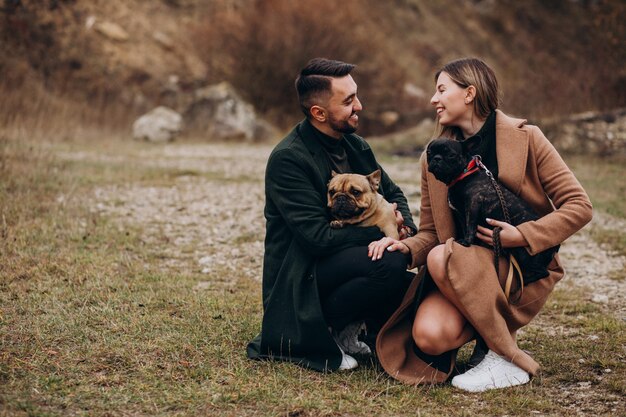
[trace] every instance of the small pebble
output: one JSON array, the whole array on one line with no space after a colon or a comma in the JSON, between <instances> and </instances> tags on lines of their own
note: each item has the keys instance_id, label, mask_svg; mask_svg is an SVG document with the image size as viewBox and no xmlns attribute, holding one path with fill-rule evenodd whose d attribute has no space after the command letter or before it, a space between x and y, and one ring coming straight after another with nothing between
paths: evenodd
<instances>
[{"instance_id":1,"label":"small pebble","mask_svg":"<svg viewBox=\"0 0 626 417\"><path fill-rule=\"evenodd\" d=\"M609 298L607 295L601 294L594 294L592 297L591 301L594 303L601 304L608 304L609 302Z\"/></svg>"}]
</instances>

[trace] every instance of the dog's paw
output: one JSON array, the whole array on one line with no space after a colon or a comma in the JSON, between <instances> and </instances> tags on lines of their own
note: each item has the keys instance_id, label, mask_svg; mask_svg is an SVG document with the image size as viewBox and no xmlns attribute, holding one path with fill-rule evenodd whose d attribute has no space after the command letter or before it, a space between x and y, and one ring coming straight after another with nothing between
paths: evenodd
<instances>
[{"instance_id":1,"label":"dog's paw","mask_svg":"<svg viewBox=\"0 0 626 417\"><path fill-rule=\"evenodd\" d=\"M344 224L342 221L338 220L334 220L330 222L330 227L333 228L338 229L343 228Z\"/></svg>"}]
</instances>

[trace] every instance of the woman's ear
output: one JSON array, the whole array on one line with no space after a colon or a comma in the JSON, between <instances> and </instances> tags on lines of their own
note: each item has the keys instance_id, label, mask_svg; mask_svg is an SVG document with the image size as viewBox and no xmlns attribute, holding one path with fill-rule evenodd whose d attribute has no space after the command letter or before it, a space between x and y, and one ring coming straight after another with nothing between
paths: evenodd
<instances>
[{"instance_id":1,"label":"woman's ear","mask_svg":"<svg viewBox=\"0 0 626 417\"><path fill-rule=\"evenodd\" d=\"M465 104L471 104L473 101L475 97L476 93L476 88L472 85L470 85L470 86L466 88L466 93L465 98L464 100Z\"/></svg>"}]
</instances>

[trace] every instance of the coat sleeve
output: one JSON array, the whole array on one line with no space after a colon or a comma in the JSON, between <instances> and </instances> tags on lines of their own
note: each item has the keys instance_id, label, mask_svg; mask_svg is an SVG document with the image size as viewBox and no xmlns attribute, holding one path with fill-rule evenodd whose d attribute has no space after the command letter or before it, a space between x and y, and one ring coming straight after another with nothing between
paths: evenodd
<instances>
[{"instance_id":1,"label":"coat sleeve","mask_svg":"<svg viewBox=\"0 0 626 417\"><path fill-rule=\"evenodd\" d=\"M273 155L268 162L266 177L266 194L272 201L287 224L297 242L312 255L317 257L329 255L339 250L350 247L369 244L373 240L380 239L383 235L377 227L358 227L348 226L343 229L332 229L329 224L329 220L327 212L327 201L314 186L312 178L319 174L315 172L314 167L295 152L287 150L282 150Z\"/></svg>"},{"instance_id":2,"label":"coat sleeve","mask_svg":"<svg viewBox=\"0 0 626 417\"><path fill-rule=\"evenodd\" d=\"M420 160L421 170L421 193L420 216L419 228L418 232L415 236L408 238L402 241L409 247L411 254L411 268L419 267L426 264L427 256L431 249L439 243L436 231L433 217L428 186L426 163L424 155L423 153Z\"/></svg>"},{"instance_id":3,"label":"coat sleeve","mask_svg":"<svg viewBox=\"0 0 626 417\"><path fill-rule=\"evenodd\" d=\"M528 126L530 130L532 150L535 154L537 175L544 191L556 209L537 220L524 223L517 226L529 245L528 249L531 255L536 254L549 248L560 244L590 221L592 217L592 205L588 196L578 181L553 146L536 126Z\"/></svg>"}]
</instances>

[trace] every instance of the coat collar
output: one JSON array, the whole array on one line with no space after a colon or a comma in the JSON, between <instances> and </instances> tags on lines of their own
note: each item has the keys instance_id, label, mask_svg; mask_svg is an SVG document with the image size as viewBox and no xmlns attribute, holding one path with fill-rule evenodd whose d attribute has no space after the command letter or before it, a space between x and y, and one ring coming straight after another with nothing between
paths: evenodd
<instances>
[{"instance_id":1,"label":"coat collar","mask_svg":"<svg viewBox=\"0 0 626 417\"><path fill-rule=\"evenodd\" d=\"M308 150L322 173L327 170L330 175L329 163L328 158L323 149L323 146L317 137L314 126L305 118L298 126L298 132ZM369 170L371 167L363 165L363 158L359 155L370 150L364 141L360 140L358 136L353 134L344 134L345 147L349 162L354 172L365 175L370 174Z\"/></svg>"},{"instance_id":2,"label":"coat collar","mask_svg":"<svg viewBox=\"0 0 626 417\"><path fill-rule=\"evenodd\" d=\"M524 177L528 154L528 132L522 128L527 120L510 117L496 109L496 150L498 166L506 168L499 170L499 181L516 194L519 194L522 182ZM427 172L432 214L439 241L444 242L451 237L455 237L455 227L452 212L448 204L447 195L448 189L445 184L437 180L431 173ZM423 154L424 165L427 163Z\"/></svg>"}]
</instances>

